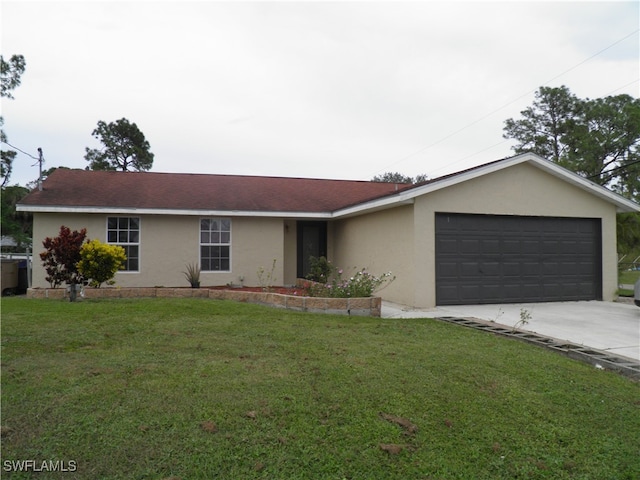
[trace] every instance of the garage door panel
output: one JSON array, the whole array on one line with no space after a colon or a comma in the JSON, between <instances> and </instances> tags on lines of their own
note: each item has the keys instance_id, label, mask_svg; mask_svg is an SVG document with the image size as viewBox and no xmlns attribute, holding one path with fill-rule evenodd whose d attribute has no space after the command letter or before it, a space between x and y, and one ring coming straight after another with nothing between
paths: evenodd
<instances>
[{"instance_id":1,"label":"garage door panel","mask_svg":"<svg viewBox=\"0 0 640 480\"><path fill-rule=\"evenodd\" d=\"M457 240L456 238L450 239L446 238L442 238L437 240L436 248L443 253L455 253L458 251Z\"/></svg>"},{"instance_id":2,"label":"garage door panel","mask_svg":"<svg viewBox=\"0 0 640 480\"><path fill-rule=\"evenodd\" d=\"M467 254L468 255L478 255L482 250L482 242L478 239L462 239L459 243L459 253L463 255Z\"/></svg>"},{"instance_id":3,"label":"garage door panel","mask_svg":"<svg viewBox=\"0 0 640 480\"><path fill-rule=\"evenodd\" d=\"M488 239L483 239L481 247L483 252L490 254L499 254L502 250L500 242L498 239L490 238Z\"/></svg>"},{"instance_id":4,"label":"garage door panel","mask_svg":"<svg viewBox=\"0 0 640 480\"><path fill-rule=\"evenodd\" d=\"M436 214L436 300L438 304L457 304L578 300L601 299L601 227L598 219L504 216L458 214Z\"/></svg>"},{"instance_id":5,"label":"garage door panel","mask_svg":"<svg viewBox=\"0 0 640 480\"><path fill-rule=\"evenodd\" d=\"M509 277L519 277L522 273L522 269L523 271L522 265L518 262L504 262L502 266L503 275Z\"/></svg>"},{"instance_id":6,"label":"garage door panel","mask_svg":"<svg viewBox=\"0 0 640 480\"><path fill-rule=\"evenodd\" d=\"M509 238L505 238L502 242L499 242L501 247L501 251L505 254L519 254L522 250L522 242L518 239Z\"/></svg>"},{"instance_id":7,"label":"garage door panel","mask_svg":"<svg viewBox=\"0 0 640 480\"><path fill-rule=\"evenodd\" d=\"M481 299L480 290L480 285L462 285L459 289L459 295L464 298L475 299Z\"/></svg>"}]
</instances>

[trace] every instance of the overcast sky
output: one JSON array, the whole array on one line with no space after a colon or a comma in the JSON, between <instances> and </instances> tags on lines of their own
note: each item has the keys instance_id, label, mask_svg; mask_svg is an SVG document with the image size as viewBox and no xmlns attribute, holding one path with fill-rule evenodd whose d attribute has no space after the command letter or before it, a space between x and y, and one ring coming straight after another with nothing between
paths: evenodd
<instances>
[{"instance_id":1,"label":"overcast sky","mask_svg":"<svg viewBox=\"0 0 640 480\"><path fill-rule=\"evenodd\" d=\"M374 175L389 171L434 177L511 155L513 143L502 139L504 119L515 117L534 100L534 92L541 86L567 86L576 96L594 98L625 93L640 97L639 2L339 2L91 1L1 1L2 55L23 54L28 65L13 100L1 99L8 142L36 157L41 146L47 167L86 168L85 148L101 146L91 135L99 120L111 122L124 117L137 124L150 143L155 158L152 171L306 177L370 180ZM31 157L18 153L10 183L24 185L38 176Z\"/></svg>"}]
</instances>

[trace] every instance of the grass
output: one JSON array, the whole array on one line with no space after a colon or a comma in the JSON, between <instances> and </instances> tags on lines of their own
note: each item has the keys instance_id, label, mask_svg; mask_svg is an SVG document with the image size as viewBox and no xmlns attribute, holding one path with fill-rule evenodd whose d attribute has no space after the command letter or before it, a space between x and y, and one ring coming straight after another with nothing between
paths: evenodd
<instances>
[{"instance_id":1,"label":"grass","mask_svg":"<svg viewBox=\"0 0 640 480\"><path fill-rule=\"evenodd\" d=\"M639 278L640 280L640 270L627 270L619 272L619 284L625 284L634 285Z\"/></svg>"},{"instance_id":2,"label":"grass","mask_svg":"<svg viewBox=\"0 0 640 480\"><path fill-rule=\"evenodd\" d=\"M400 320L314 315L206 299L150 299L85 301L76 303L10 298L2 300L2 473L10 478L213 479L632 479L640 477L640 385L611 372L602 371L535 346L428 319ZM74 461L74 472L8 472L7 460Z\"/></svg>"}]
</instances>

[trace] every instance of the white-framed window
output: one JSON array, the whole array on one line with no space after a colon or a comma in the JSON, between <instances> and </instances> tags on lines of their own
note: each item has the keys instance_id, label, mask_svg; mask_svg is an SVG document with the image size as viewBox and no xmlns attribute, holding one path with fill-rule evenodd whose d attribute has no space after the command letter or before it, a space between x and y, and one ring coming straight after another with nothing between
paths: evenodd
<instances>
[{"instance_id":1,"label":"white-framed window","mask_svg":"<svg viewBox=\"0 0 640 480\"><path fill-rule=\"evenodd\" d=\"M231 220L227 218L200 218L200 263L201 271L230 272L231 268L230 256L231 252Z\"/></svg>"},{"instance_id":2,"label":"white-framed window","mask_svg":"<svg viewBox=\"0 0 640 480\"><path fill-rule=\"evenodd\" d=\"M124 271L133 272L138 272L140 267L139 256L140 234L140 217L107 217L107 243L115 244L124 248L127 258L125 262L125 266Z\"/></svg>"}]
</instances>

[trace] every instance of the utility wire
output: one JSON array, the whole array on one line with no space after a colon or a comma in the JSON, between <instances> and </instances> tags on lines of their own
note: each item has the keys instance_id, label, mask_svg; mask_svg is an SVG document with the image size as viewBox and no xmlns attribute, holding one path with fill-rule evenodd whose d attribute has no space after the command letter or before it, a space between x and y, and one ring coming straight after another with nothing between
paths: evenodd
<instances>
[{"instance_id":1,"label":"utility wire","mask_svg":"<svg viewBox=\"0 0 640 480\"><path fill-rule=\"evenodd\" d=\"M465 130L479 123L487 118L509 106L532 93L536 92L536 88L523 94L485 115L445 136L438 140L407 155L375 172L377 174L410 158L439 144ZM545 86L594 58L618 44L634 35L640 31L640 29L637 29L623 37L575 65L541 84ZM636 82L629 82L629 85ZM456 163L462 160L457 160Z\"/></svg>"},{"instance_id":2,"label":"utility wire","mask_svg":"<svg viewBox=\"0 0 640 480\"><path fill-rule=\"evenodd\" d=\"M634 35L640 31L640 29L636 29L636 30L632 32L613 43L577 64L556 76L546 82L545 85L553 81L571 71L577 68L587 62L618 44Z\"/></svg>"},{"instance_id":3,"label":"utility wire","mask_svg":"<svg viewBox=\"0 0 640 480\"><path fill-rule=\"evenodd\" d=\"M10 147L34 159L39 161L41 159L38 157L36 157L24 151L19 148L14 146L7 142L3 140L2 143L4 143Z\"/></svg>"},{"instance_id":4,"label":"utility wire","mask_svg":"<svg viewBox=\"0 0 640 480\"><path fill-rule=\"evenodd\" d=\"M617 92L627 87L636 83L640 82L640 78L639 78L632 81L613 90L607 93L606 96L609 96L616 92Z\"/></svg>"},{"instance_id":5,"label":"utility wire","mask_svg":"<svg viewBox=\"0 0 640 480\"><path fill-rule=\"evenodd\" d=\"M588 179L599 177L604 174L609 174L618 170L624 169L632 165L640 163L640 160L635 161L620 165L614 168L589 176L585 177ZM610 177L612 177L611 174Z\"/></svg>"}]
</instances>

